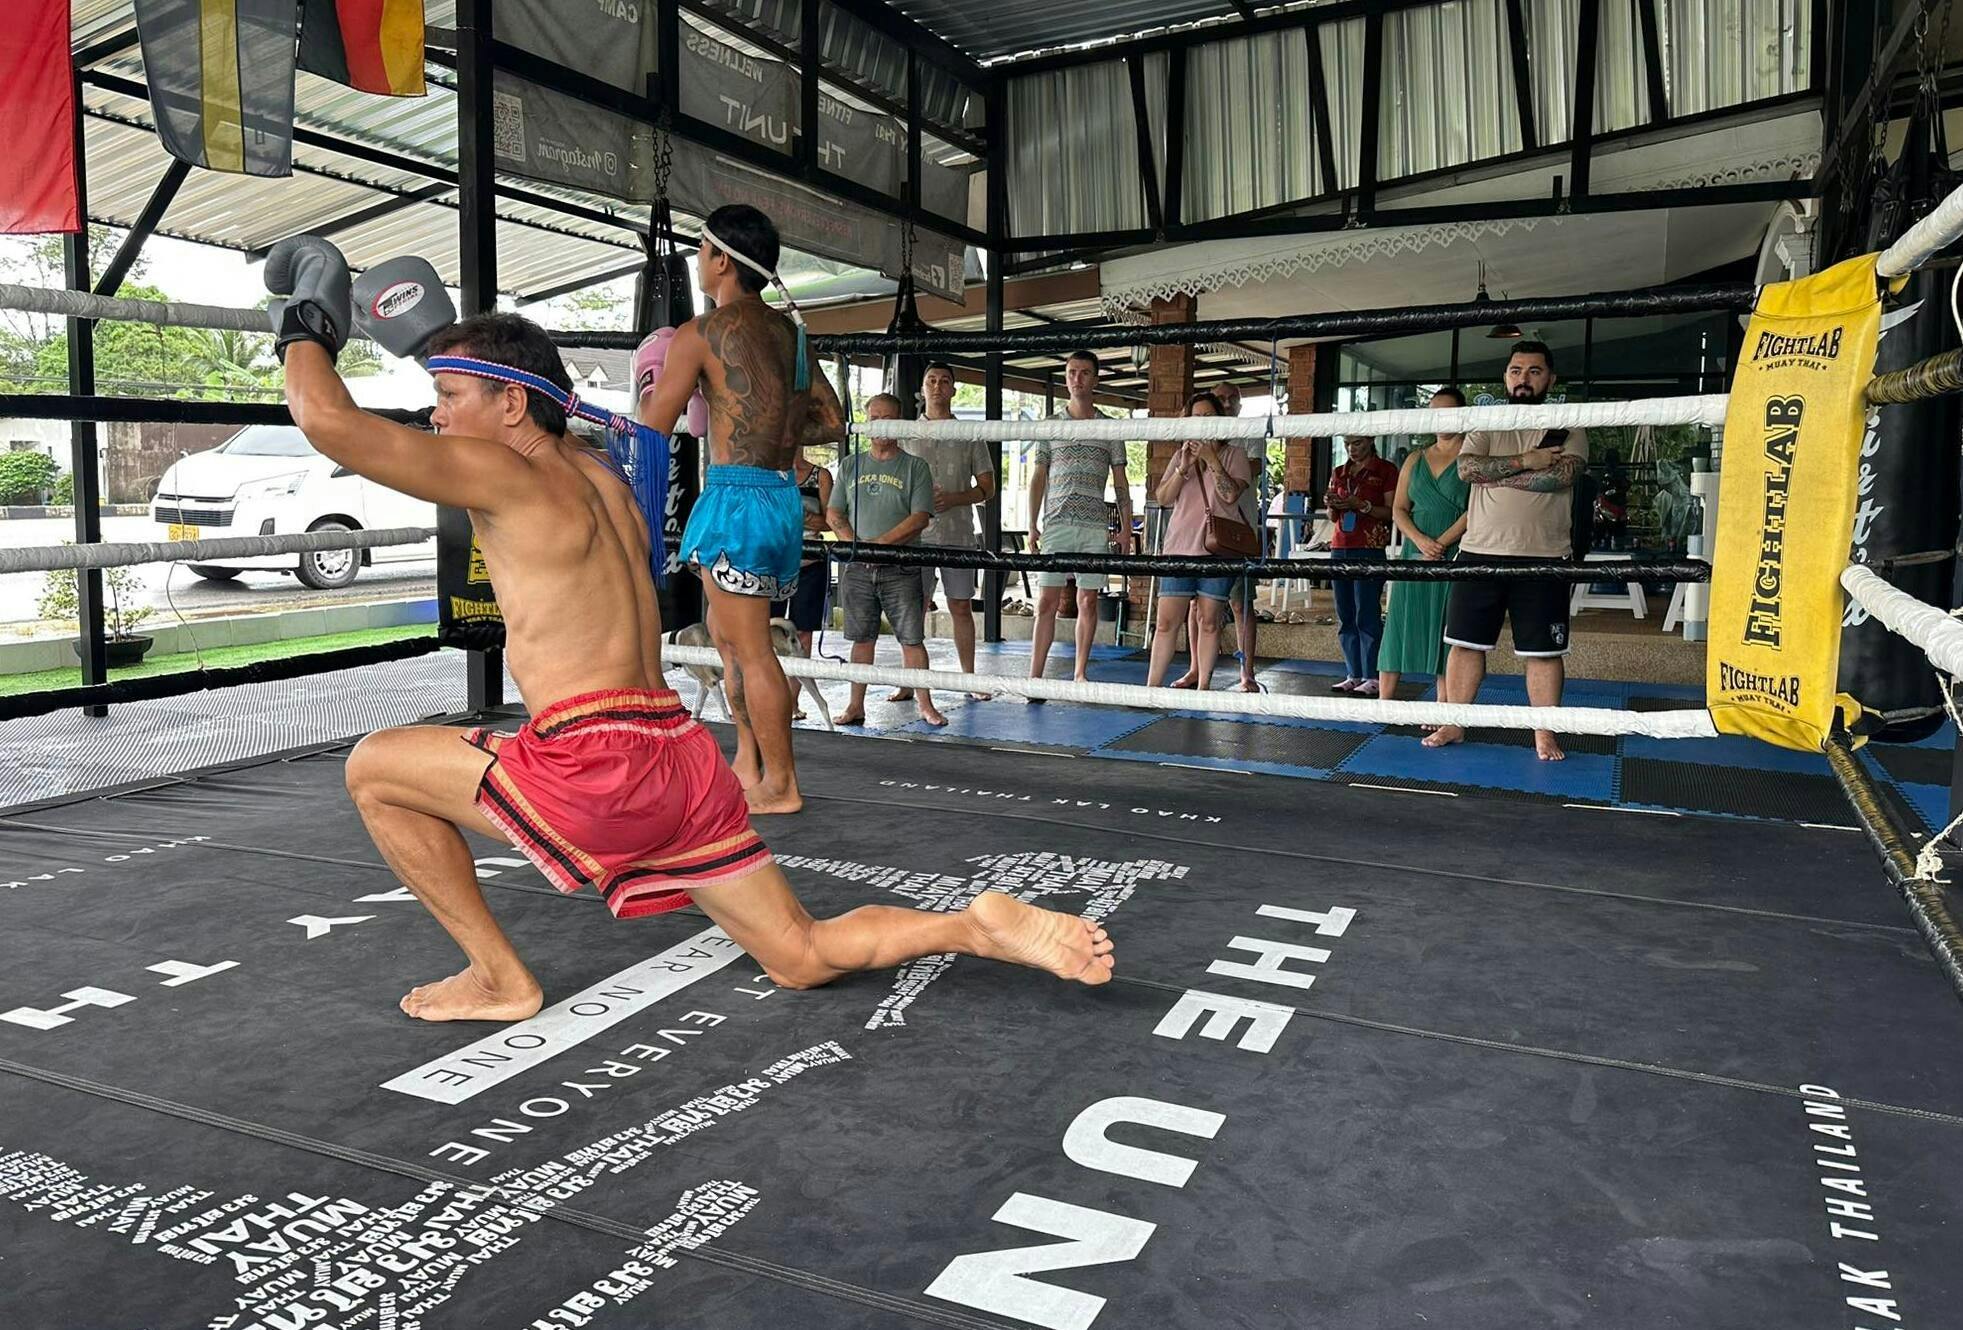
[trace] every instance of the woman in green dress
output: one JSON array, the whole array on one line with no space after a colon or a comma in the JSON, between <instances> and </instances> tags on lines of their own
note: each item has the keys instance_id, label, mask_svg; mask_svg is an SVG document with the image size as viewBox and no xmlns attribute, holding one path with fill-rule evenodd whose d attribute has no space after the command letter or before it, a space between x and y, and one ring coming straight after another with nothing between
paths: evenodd
<instances>
[{"instance_id":1,"label":"woman in green dress","mask_svg":"<svg viewBox=\"0 0 1963 1330\"><path fill-rule=\"evenodd\" d=\"M1457 463L1464 435L1440 433L1429 447L1413 451L1404 461L1392 507L1393 524L1403 537L1402 558L1429 561L1452 559L1465 529L1469 484L1458 475ZM1446 650L1442 635L1450 583L1398 581L1393 584L1379 658L1379 696L1393 699L1402 673L1443 674ZM1434 409L1465 406L1464 394L1448 386L1433 395L1429 405Z\"/></svg>"}]
</instances>

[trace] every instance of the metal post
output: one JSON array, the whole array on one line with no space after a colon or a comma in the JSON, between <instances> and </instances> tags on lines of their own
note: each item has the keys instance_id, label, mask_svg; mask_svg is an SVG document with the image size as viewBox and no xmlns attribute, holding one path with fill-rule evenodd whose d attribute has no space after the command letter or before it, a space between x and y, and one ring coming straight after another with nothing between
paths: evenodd
<instances>
[{"instance_id":1,"label":"metal post","mask_svg":"<svg viewBox=\"0 0 1963 1330\"><path fill-rule=\"evenodd\" d=\"M493 101L492 0L456 0L457 35L460 289L464 316L492 311L496 304L496 198ZM475 711L503 705L503 650L494 648L468 653L468 707Z\"/></svg>"},{"instance_id":2,"label":"metal post","mask_svg":"<svg viewBox=\"0 0 1963 1330\"><path fill-rule=\"evenodd\" d=\"M1592 149L1595 131L1594 122L1595 89L1599 64L1599 14L1597 6L1585 4L1580 7L1577 32L1577 64L1573 89L1570 130L1571 144L1569 180L1569 194L1577 199L1587 196L1591 189Z\"/></svg>"},{"instance_id":3,"label":"metal post","mask_svg":"<svg viewBox=\"0 0 1963 1330\"><path fill-rule=\"evenodd\" d=\"M990 444L991 458L997 479L996 491L983 506L983 545L993 552L1001 548L1002 514L1002 488L1005 480L1004 447L999 441ZM990 250L987 257L986 326L990 332L1002 331L1004 324L1006 292L1002 250ZM1002 607L1004 576L1000 569L988 569L984 577L984 640L994 644L1002 641ZM998 350L987 355L984 381L986 418L994 420L1003 418L1004 355Z\"/></svg>"},{"instance_id":4,"label":"metal post","mask_svg":"<svg viewBox=\"0 0 1963 1330\"><path fill-rule=\"evenodd\" d=\"M75 538L79 545L101 541L98 427L92 419L71 422L71 471L73 478ZM69 290L84 292L91 290L87 195L86 146L81 109L84 104L79 72L71 69L71 90L76 113L73 123L73 152L76 174L78 232L63 237L65 280ZM77 571L78 626L83 647L81 655L82 685L89 686L107 683L107 656L104 630L103 575L100 569ZM95 394L94 321L72 318L68 323L68 368L70 393L79 396ZM106 705L84 707L85 714L100 718L108 714Z\"/></svg>"}]
</instances>

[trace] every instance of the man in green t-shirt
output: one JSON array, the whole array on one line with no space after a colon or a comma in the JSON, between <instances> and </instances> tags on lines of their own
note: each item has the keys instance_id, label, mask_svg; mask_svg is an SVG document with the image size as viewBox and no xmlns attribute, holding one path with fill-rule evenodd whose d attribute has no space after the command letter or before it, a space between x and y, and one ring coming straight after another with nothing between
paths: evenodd
<instances>
[{"instance_id":1,"label":"man in green t-shirt","mask_svg":"<svg viewBox=\"0 0 1963 1330\"><path fill-rule=\"evenodd\" d=\"M926 460L904 453L896 440L873 437L867 451L849 453L840 460L828 510L828 521L839 540L887 545L915 544L935 513L933 474ZM838 582L846 638L852 643L851 660L857 664L873 663L882 611L891 624L907 668L926 669L929 663L924 644L924 596L920 571L913 567L845 563ZM884 392L868 400L868 420L899 419L903 411L898 398ZM835 718L838 725L864 724L865 685L854 683L847 708ZM935 708L928 689L913 690L921 719L935 728L946 725L946 717Z\"/></svg>"}]
</instances>

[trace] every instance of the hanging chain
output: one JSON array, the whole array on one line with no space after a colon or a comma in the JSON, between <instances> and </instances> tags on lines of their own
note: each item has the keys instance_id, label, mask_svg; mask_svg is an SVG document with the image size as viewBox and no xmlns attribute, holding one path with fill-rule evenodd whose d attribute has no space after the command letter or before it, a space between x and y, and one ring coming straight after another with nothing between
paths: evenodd
<instances>
[{"instance_id":1,"label":"hanging chain","mask_svg":"<svg viewBox=\"0 0 1963 1330\"><path fill-rule=\"evenodd\" d=\"M901 221L901 246L900 255L901 281L910 283L913 272L914 224L909 216Z\"/></svg>"},{"instance_id":2,"label":"hanging chain","mask_svg":"<svg viewBox=\"0 0 1963 1330\"><path fill-rule=\"evenodd\" d=\"M1941 0L1942 16L1933 55L1925 62L1922 87L1933 115L1940 117L1941 113L1939 78L1947 56L1950 24L1954 9L1954 0Z\"/></svg>"},{"instance_id":3,"label":"hanging chain","mask_svg":"<svg viewBox=\"0 0 1963 1330\"><path fill-rule=\"evenodd\" d=\"M1914 23L1915 54L1917 73L1917 96L1926 99L1935 92L1935 75L1929 56L1929 36L1933 4L1925 1Z\"/></svg>"},{"instance_id":4,"label":"hanging chain","mask_svg":"<svg viewBox=\"0 0 1963 1330\"><path fill-rule=\"evenodd\" d=\"M673 164L673 143L669 128L671 113L664 107L657 118L654 126L655 142L654 181L656 198L665 203L669 200L669 185Z\"/></svg>"}]
</instances>

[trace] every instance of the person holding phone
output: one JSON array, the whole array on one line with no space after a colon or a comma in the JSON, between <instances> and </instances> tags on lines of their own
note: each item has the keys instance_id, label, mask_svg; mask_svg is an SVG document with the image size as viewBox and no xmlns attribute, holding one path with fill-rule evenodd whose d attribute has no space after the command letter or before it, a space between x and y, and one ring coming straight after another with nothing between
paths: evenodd
<instances>
[{"instance_id":1,"label":"person holding phone","mask_svg":"<svg viewBox=\"0 0 1963 1330\"><path fill-rule=\"evenodd\" d=\"M1163 471L1153 497L1171 510L1161 545L1161 554L1206 557L1208 521L1239 521L1239 500L1252 482L1252 465L1246 451L1232 440L1190 440L1182 443ZM1156 628L1151 647L1147 684L1156 688L1165 680L1180 630L1193 610L1189 639L1191 667L1172 687L1207 690L1218 656L1223 612L1237 576L1229 569L1216 576L1163 576L1159 578ZM1192 394L1185 413L1191 418L1226 414L1216 394L1204 391Z\"/></svg>"},{"instance_id":2,"label":"person holding phone","mask_svg":"<svg viewBox=\"0 0 1963 1330\"><path fill-rule=\"evenodd\" d=\"M1568 563L1574 558L1573 489L1586 467L1590 449L1585 429L1560 430L1469 431L1459 452L1458 473L1471 487L1460 558L1495 565L1543 566ZM1496 646L1502 622L1510 622L1515 654L1523 660L1529 703L1539 707L1559 707L1564 681L1563 657L1569 648L1569 586L1560 580L1490 580L1455 583L1447 607L1445 641L1451 645L1442 700L1463 705L1474 701L1485 674L1486 654ZM1509 403L1540 405L1558 381L1551 350L1544 342L1524 340L1513 345L1504 374ZM1535 730L1535 747L1541 760L1560 761L1566 756L1552 731ZM1425 747L1440 748L1463 740L1462 728L1443 725L1423 740Z\"/></svg>"}]
</instances>

